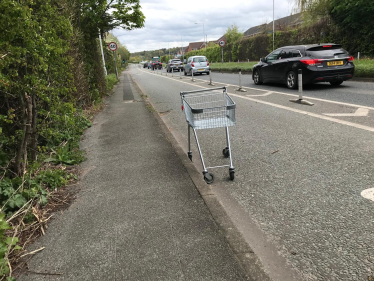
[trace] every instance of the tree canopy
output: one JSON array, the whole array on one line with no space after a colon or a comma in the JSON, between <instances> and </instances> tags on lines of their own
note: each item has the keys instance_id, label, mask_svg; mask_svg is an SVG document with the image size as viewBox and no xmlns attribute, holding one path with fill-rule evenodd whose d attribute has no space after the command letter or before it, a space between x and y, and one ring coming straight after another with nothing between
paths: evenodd
<instances>
[{"instance_id":1,"label":"tree canopy","mask_svg":"<svg viewBox=\"0 0 374 281\"><path fill-rule=\"evenodd\" d=\"M226 42L227 44L235 42L239 40L243 37L243 33L239 32L238 28L236 24L234 24L229 27L228 28L225 33Z\"/></svg>"}]
</instances>

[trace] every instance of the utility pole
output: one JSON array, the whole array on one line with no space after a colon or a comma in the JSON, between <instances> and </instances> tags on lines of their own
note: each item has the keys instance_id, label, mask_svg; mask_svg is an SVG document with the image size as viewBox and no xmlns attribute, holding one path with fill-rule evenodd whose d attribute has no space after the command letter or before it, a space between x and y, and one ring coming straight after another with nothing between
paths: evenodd
<instances>
[{"instance_id":1,"label":"utility pole","mask_svg":"<svg viewBox=\"0 0 374 281\"><path fill-rule=\"evenodd\" d=\"M274 0L273 1L273 52L274 50L274 42L275 38L274 40L275 36L275 30L274 26L275 28L274 17Z\"/></svg>"},{"instance_id":2,"label":"utility pole","mask_svg":"<svg viewBox=\"0 0 374 281\"><path fill-rule=\"evenodd\" d=\"M99 36L101 51L103 63L103 65L105 76L107 76L107 71L105 65L105 60L104 56L102 42L100 29L99 31Z\"/></svg>"}]
</instances>

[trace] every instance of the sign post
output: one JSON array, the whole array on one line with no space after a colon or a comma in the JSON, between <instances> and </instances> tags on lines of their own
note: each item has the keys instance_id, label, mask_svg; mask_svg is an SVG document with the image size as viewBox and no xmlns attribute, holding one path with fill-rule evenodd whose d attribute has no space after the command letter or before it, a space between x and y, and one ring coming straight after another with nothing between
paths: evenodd
<instances>
[{"instance_id":1,"label":"sign post","mask_svg":"<svg viewBox=\"0 0 374 281\"><path fill-rule=\"evenodd\" d=\"M108 46L111 51L113 51L113 55L115 67L117 80L118 80L118 74L116 62L116 57L115 52L117 48L117 44L114 42L110 42Z\"/></svg>"},{"instance_id":2,"label":"sign post","mask_svg":"<svg viewBox=\"0 0 374 281\"><path fill-rule=\"evenodd\" d=\"M221 46L222 56L221 62L223 63L223 48L226 44L226 41L222 39L222 40L219 41L219 45Z\"/></svg>"}]
</instances>

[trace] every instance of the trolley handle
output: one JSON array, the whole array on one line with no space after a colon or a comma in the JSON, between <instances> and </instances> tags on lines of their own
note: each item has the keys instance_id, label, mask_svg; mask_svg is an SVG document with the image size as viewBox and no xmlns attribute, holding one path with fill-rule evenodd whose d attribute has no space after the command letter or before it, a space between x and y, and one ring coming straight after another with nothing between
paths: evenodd
<instances>
[{"instance_id":1,"label":"trolley handle","mask_svg":"<svg viewBox=\"0 0 374 281\"><path fill-rule=\"evenodd\" d=\"M223 106L214 107L201 109L194 109L187 103L189 102L184 101L188 106L193 114L198 114L202 113L206 110L211 110L215 109L224 108L224 106L227 110L231 110L236 108L236 104L235 103L231 105Z\"/></svg>"},{"instance_id":2,"label":"trolley handle","mask_svg":"<svg viewBox=\"0 0 374 281\"><path fill-rule=\"evenodd\" d=\"M227 88L225 86L223 87L210 88L208 89L198 90L190 91L180 92L180 95L183 96L187 94L197 93L199 92L203 92L215 90L225 90L223 91L227 92Z\"/></svg>"}]
</instances>

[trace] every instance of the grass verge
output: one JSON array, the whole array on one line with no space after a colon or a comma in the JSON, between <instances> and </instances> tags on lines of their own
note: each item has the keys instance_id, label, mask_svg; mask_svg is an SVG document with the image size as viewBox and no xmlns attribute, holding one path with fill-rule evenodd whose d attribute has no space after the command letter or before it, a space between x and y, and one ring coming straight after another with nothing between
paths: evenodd
<instances>
[{"instance_id":1,"label":"grass verge","mask_svg":"<svg viewBox=\"0 0 374 281\"><path fill-rule=\"evenodd\" d=\"M240 68L243 72L252 72L253 67L257 62L243 62L237 63L233 62L227 63L211 63L210 66L212 71L236 72L238 72ZM358 78L374 78L374 60L372 59L367 59L363 60L356 60L354 61L355 67L355 74L354 76Z\"/></svg>"}]
</instances>

